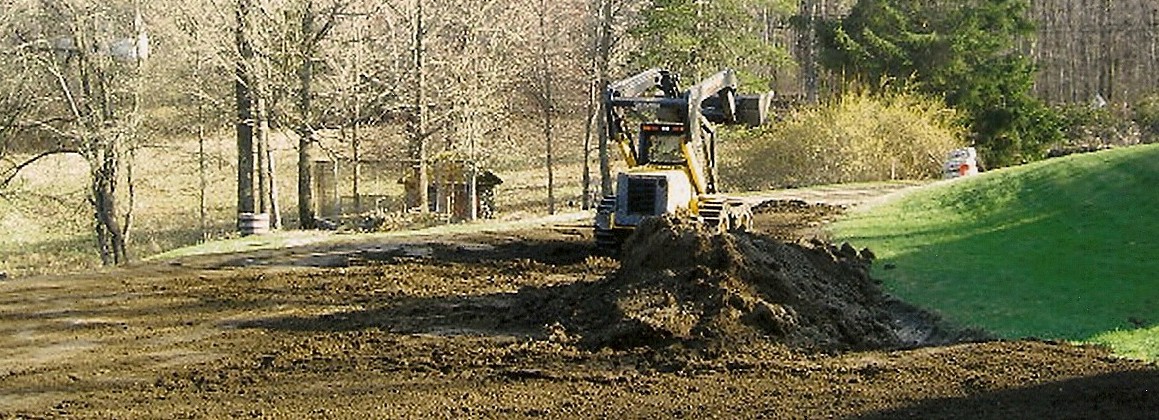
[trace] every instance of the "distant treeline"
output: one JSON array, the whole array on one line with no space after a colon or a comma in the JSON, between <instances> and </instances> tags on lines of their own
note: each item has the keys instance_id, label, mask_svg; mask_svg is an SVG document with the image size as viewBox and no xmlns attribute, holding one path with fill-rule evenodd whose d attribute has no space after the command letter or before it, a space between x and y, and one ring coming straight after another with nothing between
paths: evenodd
<instances>
[{"instance_id":1,"label":"distant treeline","mask_svg":"<svg viewBox=\"0 0 1159 420\"><path fill-rule=\"evenodd\" d=\"M1093 101L1100 96L1110 103L1133 103L1159 89L1159 3L1154 0L1033 0L1031 13L1036 25L1037 38L1024 43L1024 51L1035 59L1039 69L1035 91L1040 98L1052 103L1079 103Z\"/></svg>"},{"instance_id":2,"label":"distant treeline","mask_svg":"<svg viewBox=\"0 0 1159 420\"><path fill-rule=\"evenodd\" d=\"M1159 3L1154 0L1030 0L1031 16L1036 28L1034 37L1023 41L1021 47L1025 54L1033 58L1038 68L1035 94L1049 103L1091 103L1101 97L1109 103L1131 104L1150 94L1159 92ZM809 93L810 75L809 58L815 54L805 33L808 25L794 25L793 29L782 32L782 42L788 44L796 62L801 63L799 77L793 77L791 82L778 84L781 91L795 90L804 94ZM845 14L855 1L845 0L806 0L801 2L797 19L806 23L810 14L817 20ZM836 89L836 77L819 81L820 89Z\"/></svg>"}]
</instances>

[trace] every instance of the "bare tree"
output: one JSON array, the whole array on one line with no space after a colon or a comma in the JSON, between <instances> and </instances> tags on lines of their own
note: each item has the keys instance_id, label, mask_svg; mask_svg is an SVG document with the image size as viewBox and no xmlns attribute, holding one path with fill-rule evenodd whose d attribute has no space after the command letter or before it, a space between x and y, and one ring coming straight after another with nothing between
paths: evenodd
<instances>
[{"instance_id":1,"label":"bare tree","mask_svg":"<svg viewBox=\"0 0 1159 420\"><path fill-rule=\"evenodd\" d=\"M437 5L414 3L411 38L412 61L408 78L403 84L411 89L409 106L412 111L410 126L410 160L414 162L420 199L431 179L448 180L466 178L468 202L475 202L472 179L477 175L479 165L497 150L510 156L512 132L524 133L513 128L506 110L511 106L512 92L528 92L519 86L525 65L530 63L524 53L530 33L525 7L510 7L493 0L471 0ZM437 209L448 210L454 195L442 194L434 200L427 196L427 207L433 200ZM431 160L445 162L439 167L456 169L447 173L432 171ZM473 210L475 205L467 205L466 210Z\"/></svg>"},{"instance_id":2,"label":"bare tree","mask_svg":"<svg viewBox=\"0 0 1159 420\"><path fill-rule=\"evenodd\" d=\"M424 0L415 0L414 15L412 26L413 88L413 96L410 135L410 157L413 162L417 196L416 204L420 212L427 212L429 208L429 168L428 153L427 110L426 51L426 34L424 8Z\"/></svg>"},{"instance_id":3,"label":"bare tree","mask_svg":"<svg viewBox=\"0 0 1159 420\"><path fill-rule=\"evenodd\" d=\"M273 154L270 149L269 136L273 125L292 127L298 138L297 176L298 216L300 227L310 229L316 226L313 190L313 162L319 131L322 127L315 101L317 94L317 66L326 40L347 2L336 1L320 4L314 0L298 0L255 4L250 0L239 0L255 10L260 10L260 16L251 16L244 22L246 41L238 41L240 61L247 63L247 72L239 73L238 84L248 89L248 119L239 114L239 121L247 121L250 144L244 146L239 140L239 163L248 164L249 168L239 168L239 189L243 183L253 190L253 180L243 178L253 174L256 168L258 193L250 198L261 211L271 213L271 224L276 227L279 223ZM292 107L282 106L287 99L291 99ZM286 92L293 92L292 99L287 97ZM254 158L241 158L243 154Z\"/></svg>"},{"instance_id":4,"label":"bare tree","mask_svg":"<svg viewBox=\"0 0 1159 420\"><path fill-rule=\"evenodd\" d=\"M364 92L366 85L362 79L367 75L366 70L369 53L368 48L369 39L367 35L370 19L379 12L376 8L359 11L349 10L341 17L352 22L342 33L338 33L341 50L329 55L327 67L334 69L329 79L339 97L334 107L339 115L337 119L341 122L342 139L349 142L352 174L352 185L351 192L354 202L355 212L360 213L364 210L361 193L363 151L362 146L361 128L364 122L364 111L366 98Z\"/></svg>"},{"instance_id":5,"label":"bare tree","mask_svg":"<svg viewBox=\"0 0 1159 420\"><path fill-rule=\"evenodd\" d=\"M18 163L9 161L10 153L18 136L28 128L21 125L35 106L32 101L37 91L31 82L35 76L35 51L29 44L30 40L18 35L13 37L12 44L0 47L0 72L6 75L0 82L0 159L6 164L0 175L4 176L5 185L0 185L1 191L13 177ZM7 13L0 17L0 33L19 34L19 18L27 18L21 14Z\"/></svg>"},{"instance_id":6,"label":"bare tree","mask_svg":"<svg viewBox=\"0 0 1159 420\"><path fill-rule=\"evenodd\" d=\"M302 0L300 15L301 23L297 53L301 55L297 70L298 77L297 106L300 120L296 130L299 137L298 150L298 203L299 223L302 228L312 229L316 224L312 190L313 186L311 168L314 144L316 140L312 104L312 87L314 76L314 60L321 34L317 33L313 0Z\"/></svg>"},{"instance_id":7,"label":"bare tree","mask_svg":"<svg viewBox=\"0 0 1159 420\"><path fill-rule=\"evenodd\" d=\"M132 209L134 198L131 159L140 119L139 110L141 64L148 53L148 46L139 9L133 7L117 8L106 4L77 1L41 3L38 10L46 20L22 35L28 40L20 48L34 52L30 57L44 89L40 101L46 104L25 116L32 121L8 125L30 126L58 139L57 147L43 151L13 167L5 177L5 186L22 169L42 158L60 153L74 153L85 157L90 169L88 202L92 208L96 243L102 263L108 265L128 262L127 242L132 223Z\"/></svg>"},{"instance_id":8,"label":"bare tree","mask_svg":"<svg viewBox=\"0 0 1159 420\"><path fill-rule=\"evenodd\" d=\"M182 150L184 145L171 140L191 137L196 140L196 146L190 156L197 168L197 220L202 239L208 239L216 226L211 202L214 195L213 182L219 177L215 172L223 169L226 160L214 143L235 140L223 136L227 130L236 135L236 83L228 83L236 80L239 61L239 52L236 45L237 30L219 31L223 27L236 26L237 15L236 2L221 3L226 7L218 7L213 0L163 0L150 3L151 10L164 10L166 13L149 13L150 30L165 41L166 46L150 64L149 71L154 77L144 78L142 113L149 116L142 121L143 128L152 134L154 145L175 151ZM154 199L143 193L141 201ZM172 108L178 112L155 112ZM235 170L227 179L234 179L237 175Z\"/></svg>"},{"instance_id":9,"label":"bare tree","mask_svg":"<svg viewBox=\"0 0 1159 420\"><path fill-rule=\"evenodd\" d=\"M256 207L254 176L255 165L254 128L255 124L254 113L254 50L251 37L251 12L254 7L252 0L237 0L236 9L235 44L236 52L235 97L237 114L235 123L237 143L237 210L239 214L255 213Z\"/></svg>"},{"instance_id":10,"label":"bare tree","mask_svg":"<svg viewBox=\"0 0 1159 420\"><path fill-rule=\"evenodd\" d=\"M595 82L595 89L601 99L610 83L615 64L615 51L624 39L626 21L634 17L637 4L630 0L594 0L593 15L593 33L592 78ZM600 176L600 195L604 196L612 193L612 182L609 147L608 129L605 118L599 117L606 111L602 105L602 100L597 100L592 117L596 122L596 131L598 135L598 153Z\"/></svg>"},{"instance_id":11,"label":"bare tree","mask_svg":"<svg viewBox=\"0 0 1159 420\"><path fill-rule=\"evenodd\" d=\"M553 143L555 134L556 100L553 92L554 76L554 44L556 40L549 25L548 14L552 11L546 0L540 0L536 12L538 16L538 27L539 31L538 44L539 67L537 80L538 90L538 101L542 114L542 131L546 152L545 167L547 175L547 208L549 215L556 212Z\"/></svg>"},{"instance_id":12,"label":"bare tree","mask_svg":"<svg viewBox=\"0 0 1159 420\"><path fill-rule=\"evenodd\" d=\"M1043 0L1031 2L1030 18L1036 23L1036 35L1022 43L1022 49L1035 59L1039 69L1035 89L1037 95L1050 102L1088 103L1099 96L1111 103L1131 103L1159 88L1159 81L1154 76L1156 64L1159 60L1156 47L1159 42L1159 10L1151 0Z\"/></svg>"}]
</instances>

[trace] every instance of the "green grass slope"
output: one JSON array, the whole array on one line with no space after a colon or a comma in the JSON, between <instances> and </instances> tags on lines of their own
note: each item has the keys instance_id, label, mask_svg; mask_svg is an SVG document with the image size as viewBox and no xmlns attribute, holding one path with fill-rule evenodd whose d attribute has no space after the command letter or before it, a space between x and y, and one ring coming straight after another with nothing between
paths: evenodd
<instances>
[{"instance_id":1,"label":"green grass slope","mask_svg":"<svg viewBox=\"0 0 1159 420\"><path fill-rule=\"evenodd\" d=\"M954 321L982 328L1007 338L1033 337L1104 342L1123 354L1154 360L1159 359L1159 169L1159 145L1149 145L1067 157L991 172L975 177L939 183L876 206L857 210L832 226L833 237L872 249L878 256L875 273L893 293L909 301L934 309Z\"/></svg>"}]
</instances>

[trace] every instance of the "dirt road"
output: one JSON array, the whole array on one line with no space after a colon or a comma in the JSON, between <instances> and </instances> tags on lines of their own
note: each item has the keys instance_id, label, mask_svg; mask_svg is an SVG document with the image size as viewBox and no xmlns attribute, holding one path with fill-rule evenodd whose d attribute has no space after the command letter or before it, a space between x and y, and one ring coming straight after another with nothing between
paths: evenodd
<instances>
[{"instance_id":1,"label":"dirt road","mask_svg":"<svg viewBox=\"0 0 1159 420\"><path fill-rule=\"evenodd\" d=\"M804 350L772 341L755 340L714 347L680 340L619 346L587 344L564 316L541 316L546 308L613 280L621 267L617 260L593 254L587 230L576 226L395 241L349 247L322 247L151 264L92 275L0 281L0 418L212 418L235 417L326 418L526 417L661 417L780 418L847 417L876 418L1149 418L1159 411L1159 367L1110 357L1103 349L1036 340L974 342L928 347L847 352ZM785 241L807 237L841 209L798 202L767 204L757 220L759 229Z\"/></svg>"}]
</instances>

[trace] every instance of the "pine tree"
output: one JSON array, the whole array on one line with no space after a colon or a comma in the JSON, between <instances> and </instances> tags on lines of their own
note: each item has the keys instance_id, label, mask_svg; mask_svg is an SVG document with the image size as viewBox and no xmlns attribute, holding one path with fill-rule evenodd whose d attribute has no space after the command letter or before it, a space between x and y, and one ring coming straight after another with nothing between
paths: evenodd
<instances>
[{"instance_id":1,"label":"pine tree","mask_svg":"<svg viewBox=\"0 0 1159 420\"><path fill-rule=\"evenodd\" d=\"M850 78L852 82L873 88L906 88L945 98L948 105L965 111L981 153L991 166L1004 166L1040 157L1043 148L1061 137L1058 119L1045 105L1032 96L1035 70L1030 58L1021 55L1015 47L1018 40L1031 34L1034 29L1027 17L1028 5L1026 0L929 1L925 0L860 0L845 19L826 23L822 29L823 65Z\"/></svg>"}]
</instances>

